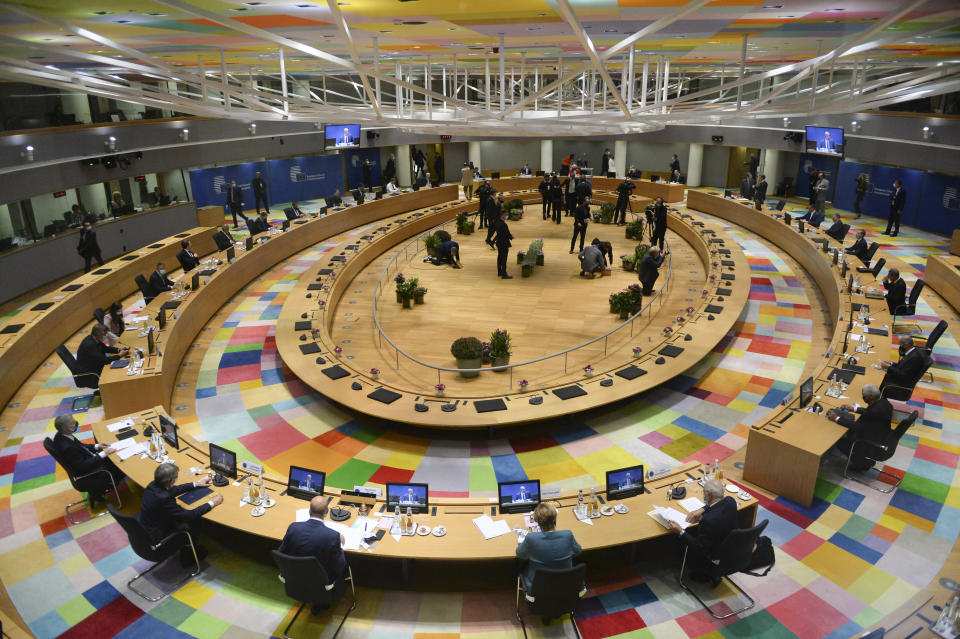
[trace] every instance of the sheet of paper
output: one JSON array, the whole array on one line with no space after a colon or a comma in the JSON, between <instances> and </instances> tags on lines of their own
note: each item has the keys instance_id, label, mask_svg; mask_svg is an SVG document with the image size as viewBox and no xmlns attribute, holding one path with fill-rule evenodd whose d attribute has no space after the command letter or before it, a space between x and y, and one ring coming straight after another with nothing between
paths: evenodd
<instances>
[{"instance_id":1,"label":"sheet of paper","mask_svg":"<svg viewBox=\"0 0 960 639\"><path fill-rule=\"evenodd\" d=\"M662 519L667 522L676 522L682 529L686 529L690 524L686 520L684 515L678 511L672 508L664 508L654 505L655 513Z\"/></svg>"},{"instance_id":2,"label":"sheet of paper","mask_svg":"<svg viewBox=\"0 0 960 639\"><path fill-rule=\"evenodd\" d=\"M111 446L114 450L120 451L133 446L143 445L146 442L137 442L135 438L127 438L129 439L120 440L112 443Z\"/></svg>"},{"instance_id":3,"label":"sheet of paper","mask_svg":"<svg viewBox=\"0 0 960 639\"><path fill-rule=\"evenodd\" d=\"M325 521L324 524L329 528L343 535L345 541L342 547L345 550L359 550L363 535L363 528L359 527L349 527L339 522Z\"/></svg>"},{"instance_id":4,"label":"sheet of paper","mask_svg":"<svg viewBox=\"0 0 960 639\"><path fill-rule=\"evenodd\" d=\"M679 505L689 512L696 510L705 506L704 502L699 499L695 497L690 497L685 499L678 501Z\"/></svg>"},{"instance_id":5,"label":"sheet of paper","mask_svg":"<svg viewBox=\"0 0 960 639\"><path fill-rule=\"evenodd\" d=\"M486 514L472 520L486 540L510 533L510 528L505 520L494 520Z\"/></svg>"},{"instance_id":6,"label":"sheet of paper","mask_svg":"<svg viewBox=\"0 0 960 639\"><path fill-rule=\"evenodd\" d=\"M122 428L127 427L131 427L134 425L134 421L131 419L126 419L108 425L107 427L109 432L113 433L118 431Z\"/></svg>"},{"instance_id":7,"label":"sheet of paper","mask_svg":"<svg viewBox=\"0 0 960 639\"><path fill-rule=\"evenodd\" d=\"M390 515L381 517L377 526L378 527L389 531L392 528L394 520L395 519L393 515Z\"/></svg>"},{"instance_id":8,"label":"sheet of paper","mask_svg":"<svg viewBox=\"0 0 960 639\"><path fill-rule=\"evenodd\" d=\"M585 516L581 518L581 517L577 516L577 519L582 523L593 526L593 522L589 516Z\"/></svg>"},{"instance_id":9,"label":"sheet of paper","mask_svg":"<svg viewBox=\"0 0 960 639\"><path fill-rule=\"evenodd\" d=\"M295 520L297 522L306 522L309 518L309 509L307 508L297 509Z\"/></svg>"},{"instance_id":10,"label":"sheet of paper","mask_svg":"<svg viewBox=\"0 0 960 639\"><path fill-rule=\"evenodd\" d=\"M146 442L141 442L136 444L127 446L123 448L116 453L121 460L124 461L136 455L145 453L146 449ZM124 441L132 441L130 440L121 440Z\"/></svg>"}]
</instances>

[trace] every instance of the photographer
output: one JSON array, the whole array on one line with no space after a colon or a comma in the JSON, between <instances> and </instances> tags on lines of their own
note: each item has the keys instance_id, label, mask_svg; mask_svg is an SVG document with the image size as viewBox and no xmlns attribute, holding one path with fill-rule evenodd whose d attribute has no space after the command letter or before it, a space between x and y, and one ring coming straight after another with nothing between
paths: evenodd
<instances>
[{"instance_id":1,"label":"photographer","mask_svg":"<svg viewBox=\"0 0 960 639\"><path fill-rule=\"evenodd\" d=\"M635 187L635 184L629 178L625 178L623 182L617 186L618 197L615 209L614 218L614 222L617 226L626 224L625 217L626 211L629 204L629 199L631 194Z\"/></svg>"}]
</instances>

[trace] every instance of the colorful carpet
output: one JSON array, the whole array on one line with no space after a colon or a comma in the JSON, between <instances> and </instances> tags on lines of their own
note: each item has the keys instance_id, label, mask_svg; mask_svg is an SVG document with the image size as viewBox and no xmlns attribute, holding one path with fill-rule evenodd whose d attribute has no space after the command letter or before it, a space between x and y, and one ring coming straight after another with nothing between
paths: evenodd
<instances>
[{"instance_id":1,"label":"colorful carpet","mask_svg":"<svg viewBox=\"0 0 960 639\"><path fill-rule=\"evenodd\" d=\"M497 481L537 476L546 485L567 488L601 483L606 469L640 463L655 466L679 461L723 459L744 447L747 426L793 389L808 359L819 352L811 343L818 303L793 262L782 258L766 243L741 230L731 229L751 263L751 298L733 331L700 365L661 388L616 405L494 439L445 438L397 428L346 412L290 377L277 355L272 331L281 305L298 274L357 230L310 249L276 267L248 286L213 327L215 334L199 366L194 419L182 424L200 437L225 445L283 475L291 462L328 470L328 484L342 488L388 481L424 481L437 496L492 496ZM955 486L960 449L960 348L949 333L937 344L934 384L921 384L912 403L923 408L922 420L907 434L888 466L906 473L902 487L890 496L842 479L836 458L823 468L814 504L808 509L783 499L761 501L760 514L777 549L777 568L766 578L741 583L759 602L751 612L721 622L713 621L675 582L673 561L648 561L594 578L577 620L584 639L611 637L848 637L891 611L929 582L940 568L960 530L960 494ZM108 516L68 528L61 509L77 495L41 446L55 416L70 411L73 398L87 394L74 388L66 370L57 363L34 373L45 384L34 396L15 399L27 405L0 454L0 577L18 611L38 637L277 637L292 613L273 566L212 545L207 570L159 604L148 604L127 590L125 581L147 566L132 553L120 528ZM512 591L425 593L364 589L360 605L345 626L344 637L521 636L512 613ZM946 239L908 229L882 247L899 261L909 285L917 277L929 250L945 250ZM943 311L922 302L914 321L927 332ZM527 619L533 636L561 636L564 627ZM325 615L294 634L333 634ZM100 420L103 413L94 407L77 417L83 424ZM878 220L863 218L869 239L882 229Z\"/></svg>"}]
</instances>

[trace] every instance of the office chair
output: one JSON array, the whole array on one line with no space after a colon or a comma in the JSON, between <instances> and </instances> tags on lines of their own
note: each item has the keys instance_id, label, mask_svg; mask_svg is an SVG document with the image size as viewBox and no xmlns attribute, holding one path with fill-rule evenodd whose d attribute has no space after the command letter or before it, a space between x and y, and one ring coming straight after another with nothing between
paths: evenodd
<instances>
[{"instance_id":1,"label":"office chair","mask_svg":"<svg viewBox=\"0 0 960 639\"><path fill-rule=\"evenodd\" d=\"M875 278L877 278L879 274L886 262L885 258L880 258L874 265L870 271Z\"/></svg>"},{"instance_id":2,"label":"office chair","mask_svg":"<svg viewBox=\"0 0 960 639\"><path fill-rule=\"evenodd\" d=\"M870 266L870 262L873 258L879 247L879 244L876 242L872 242L869 246L866 256L862 260L864 266L868 267Z\"/></svg>"},{"instance_id":3,"label":"office chair","mask_svg":"<svg viewBox=\"0 0 960 639\"><path fill-rule=\"evenodd\" d=\"M919 415L919 411L913 411L909 416L902 420L891 434L889 441L883 444L867 440L855 440L851 446L844 472L844 477L870 487L882 493L889 493L897 489L902 481L903 477L875 467L867 470L876 470L878 475L885 475L894 479L895 483L886 490L860 478L851 473L850 465L853 458L855 449L863 451L866 458L875 464L884 462L890 459L894 454L901 438L905 433L915 422Z\"/></svg>"},{"instance_id":4,"label":"office chair","mask_svg":"<svg viewBox=\"0 0 960 639\"><path fill-rule=\"evenodd\" d=\"M895 400L905 402L911 398L913 391L917 384L926 374L933 361L931 356L926 349L919 349L924 358L924 364L919 374L916 378L912 380L909 386L904 386L887 383L882 383L881 388L881 397Z\"/></svg>"},{"instance_id":5,"label":"office chair","mask_svg":"<svg viewBox=\"0 0 960 639\"><path fill-rule=\"evenodd\" d=\"M72 376L75 385L79 388L88 388L95 389L95 393L91 396L74 398L72 405L72 412L81 412L86 410L90 405L93 399L99 392L99 374L90 372L85 372L81 371L75 357L64 344L62 344L55 349L56 353L69 370Z\"/></svg>"},{"instance_id":6,"label":"office chair","mask_svg":"<svg viewBox=\"0 0 960 639\"><path fill-rule=\"evenodd\" d=\"M948 326L947 320L940 320L935 327L926 338L920 336L914 337L914 343L916 347L925 349L927 353L932 359L932 352L934 347ZM928 370L931 384L935 381L932 373Z\"/></svg>"},{"instance_id":7,"label":"office chair","mask_svg":"<svg viewBox=\"0 0 960 639\"><path fill-rule=\"evenodd\" d=\"M753 550L758 539L768 524L768 520L764 520L759 524L751 528L735 529L730 532L720 546L714 559L711 563L714 574L708 575L713 579L722 579L726 578L739 594L744 595L749 602L745 607L720 615L714 612L700 597L694 590L684 583L683 578L690 549L686 546L680 573L680 585L697 599L700 604L716 619L725 619L749 610L755 606L755 600L730 578L733 573L742 572L755 576L764 576L748 570L753 554Z\"/></svg>"},{"instance_id":8,"label":"office chair","mask_svg":"<svg viewBox=\"0 0 960 639\"><path fill-rule=\"evenodd\" d=\"M200 564L195 545L190 532L184 529L177 530L155 544L150 534L143 528L138 517L121 513L109 503L107 508L109 512L125 531L132 549L142 559L155 563L145 571L138 574L128 581L127 587L147 601L155 602L165 597L168 593L162 593L156 597L151 597L134 587L133 583L147 575L184 546L188 545L192 553L195 565L195 570L179 581L170 592L174 591L181 585L201 572Z\"/></svg>"},{"instance_id":9,"label":"office chair","mask_svg":"<svg viewBox=\"0 0 960 639\"><path fill-rule=\"evenodd\" d=\"M296 219L297 217L296 213L292 207L285 207L283 211L287 220L290 221Z\"/></svg>"},{"instance_id":10,"label":"office chair","mask_svg":"<svg viewBox=\"0 0 960 639\"><path fill-rule=\"evenodd\" d=\"M105 320L105 311L100 307L96 307L93 312L93 316L96 322L100 324L104 324Z\"/></svg>"},{"instance_id":11,"label":"office chair","mask_svg":"<svg viewBox=\"0 0 960 639\"><path fill-rule=\"evenodd\" d=\"M526 600L530 613L547 618L560 617L569 613L576 637L580 637L574 614L587 590L585 578L587 564L581 563L567 569L556 569L538 568L535 572L530 588L526 589L522 571L518 574L516 598L516 616L521 625L525 639L527 636L526 629L520 610L521 593Z\"/></svg>"},{"instance_id":12,"label":"office chair","mask_svg":"<svg viewBox=\"0 0 960 639\"><path fill-rule=\"evenodd\" d=\"M896 319L898 315L903 316L913 316L916 312L916 307L921 293L925 285L924 279L917 279L911 291L907 303L894 308L893 313L893 319L891 327L896 333L897 327ZM899 332L910 332L910 325L902 324L907 330Z\"/></svg>"},{"instance_id":13,"label":"office chair","mask_svg":"<svg viewBox=\"0 0 960 639\"><path fill-rule=\"evenodd\" d=\"M280 570L280 578L284 585L287 596L301 603L295 614L283 632L284 639L291 639L288 633L306 604L332 606L337 598L336 583L331 583L325 570L316 557L294 557L275 550L271 552ZM335 639L350 613L356 608L357 596L352 571L348 564L344 580L349 581L352 597L351 605L343 616L333 636Z\"/></svg>"},{"instance_id":14,"label":"office chair","mask_svg":"<svg viewBox=\"0 0 960 639\"><path fill-rule=\"evenodd\" d=\"M838 242L842 243L847 235L850 229L850 224L844 223L842 226L839 238L838 237Z\"/></svg>"},{"instance_id":15,"label":"office chair","mask_svg":"<svg viewBox=\"0 0 960 639\"><path fill-rule=\"evenodd\" d=\"M153 290L146 279L142 274L139 274L134 277L136 283L144 298L144 304L147 305L154 299L155 295Z\"/></svg>"},{"instance_id":16,"label":"office chair","mask_svg":"<svg viewBox=\"0 0 960 639\"><path fill-rule=\"evenodd\" d=\"M89 498L88 508L92 511L93 499L88 489L92 486L89 479L104 472L108 475L112 489L117 500L118 506L122 508L122 503L112 474L105 468L100 468L92 472L81 475L74 475L64 463L54 448L52 438L46 437L43 443L46 451L67 474L73 489L82 494L86 494L87 498L68 504L65 508L65 514L72 526L82 522L75 522L71 515L71 508L79 504L85 504ZM97 518L106 515L105 511L95 515L91 514L91 519Z\"/></svg>"}]
</instances>

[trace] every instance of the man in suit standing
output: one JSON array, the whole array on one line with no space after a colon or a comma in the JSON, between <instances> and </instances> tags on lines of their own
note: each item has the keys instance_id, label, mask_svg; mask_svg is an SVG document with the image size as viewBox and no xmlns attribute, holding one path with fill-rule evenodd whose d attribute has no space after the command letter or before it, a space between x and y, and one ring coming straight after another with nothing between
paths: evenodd
<instances>
[{"instance_id":1,"label":"man in suit standing","mask_svg":"<svg viewBox=\"0 0 960 639\"><path fill-rule=\"evenodd\" d=\"M659 276L659 268L662 263L667 253L662 253L658 246L651 246L641 260L638 270L638 278L643 287L642 292L644 296L649 296L653 294L653 289L655 282Z\"/></svg>"},{"instance_id":2,"label":"man in suit standing","mask_svg":"<svg viewBox=\"0 0 960 639\"><path fill-rule=\"evenodd\" d=\"M545 174L541 182L538 186L538 192L540 193L542 202L542 220L547 220L550 214L549 209L549 198L550 176Z\"/></svg>"},{"instance_id":3,"label":"man in suit standing","mask_svg":"<svg viewBox=\"0 0 960 639\"><path fill-rule=\"evenodd\" d=\"M223 501L222 495L216 494L203 504L192 509L185 509L177 503L177 497L199 486L209 486L211 479L208 475L190 483L175 485L180 469L173 463L167 462L159 465L155 470L153 481L145 488L141 501L140 523L155 542L159 542L171 534L179 530L190 532L197 554L197 559L202 560L207 554L205 549L197 543L197 538L200 518ZM193 563L193 555L187 545L180 550L180 562L184 567Z\"/></svg>"},{"instance_id":4,"label":"man in suit standing","mask_svg":"<svg viewBox=\"0 0 960 639\"><path fill-rule=\"evenodd\" d=\"M575 176L568 174L567 179L563 182L562 187L565 198L566 215L572 215L577 205L577 197L576 192L577 180Z\"/></svg>"},{"instance_id":5,"label":"man in suit standing","mask_svg":"<svg viewBox=\"0 0 960 639\"><path fill-rule=\"evenodd\" d=\"M766 197L768 184L765 179L765 174L760 174L758 181L754 190L753 198L755 203L756 210L761 210Z\"/></svg>"},{"instance_id":6,"label":"man in suit standing","mask_svg":"<svg viewBox=\"0 0 960 639\"><path fill-rule=\"evenodd\" d=\"M224 251L233 245L233 239L229 225L225 223L222 226L220 230L213 235L216 244L219 251Z\"/></svg>"},{"instance_id":7,"label":"man in suit standing","mask_svg":"<svg viewBox=\"0 0 960 639\"><path fill-rule=\"evenodd\" d=\"M657 244L662 252L664 246L665 238L665 234L667 230L667 209L662 198L658 196L655 200L653 215L654 228L651 240L651 245Z\"/></svg>"},{"instance_id":8,"label":"man in suit standing","mask_svg":"<svg viewBox=\"0 0 960 639\"><path fill-rule=\"evenodd\" d=\"M484 228L487 220L486 215L488 203L492 198L493 190L488 181L484 180L476 190L476 194L478 198L478 202L479 206L478 211L479 220L478 229Z\"/></svg>"},{"instance_id":9,"label":"man in suit standing","mask_svg":"<svg viewBox=\"0 0 960 639\"><path fill-rule=\"evenodd\" d=\"M504 198L502 193L498 193L496 198L492 197L488 198L487 203L487 209L484 213L488 230L487 236L485 242L489 245L491 249L495 249L495 244L491 241L495 231L496 223L503 212L503 206Z\"/></svg>"},{"instance_id":10,"label":"man in suit standing","mask_svg":"<svg viewBox=\"0 0 960 639\"><path fill-rule=\"evenodd\" d=\"M557 173L552 174L549 194L550 196L550 203L552 211L552 219L554 223L561 224L562 212L563 192Z\"/></svg>"},{"instance_id":11,"label":"man in suit standing","mask_svg":"<svg viewBox=\"0 0 960 639\"><path fill-rule=\"evenodd\" d=\"M93 326L90 334L82 340L76 355L77 366L82 373L92 373L99 377L104 367L116 360L126 357L129 353L129 348L120 349L106 345L103 341L107 333L107 329L105 325L98 323Z\"/></svg>"},{"instance_id":12,"label":"man in suit standing","mask_svg":"<svg viewBox=\"0 0 960 639\"><path fill-rule=\"evenodd\" d=\"M890 384L911 389L916 385L922 375L927 359L924 353L915 347L912 336L905 336L900 338L898 350L900 357L899 362L885 361L879 361L880 367L886 371L880 386L881 389Z\"/></svg>"},{"instance_id":13,"label":"man in suit standing","mask_svg":"<svg viewBox=\"0 0 960 639\"><path fill-rule=\"evenodd\" d=\"M316 557L326 573L330 583L334 584L334 599L342 592L347 566L342 546L346 542L341 534L327 527L324 522L329 507L330 497L316 496L310 501L309 512L309 519L303 522L294 522L289 525L279 548L278 552L295 557ZM321 611L319 605L313 605L312 614L317 614Z\"/></svg>"},{"instance_id":14,"label":"man in suit standing","mask_svg":"<svg viewBox=\"0 0 960 639\"><path fill-rule=\"evenodd\" d=\"M673 154L669 167L671 175L675 173L680 174L680 164L679 159L677 154Z\"/></svg>"},{"instance_id":15,"label":"man in suit standing","mask_svg":"<svg viewBox=\"0 0 960 639\"><path fill-rule=\"evenodd\" d=\"M888 224L884 234L895 238L899 234L900 221L903 210L905 206L906 193L902 186L902 181L898 179L894 181L894 189L890 196L891 203ZM892 227L893 233L890 232Z\"/></svg>"},{"instance_id":16,"label":"man in suit standing","mask_svg":"<svg viewBox=\"0 0 960 639\"><path fill-rule=\"evenodd\" d=\"M96 238L96 232L92 229L93 219L89 216L85 219L79 234L79 242L77 248L79 255L84 258L85 264L85 273L90 271L92 261L95 259L99 266L103 266L104 262L101 255L101 251Z\"/></svg>"},{"instance_id":17,"label":"man in suit standing","mask_svg":"<svg viewBox=\"0 0 960 639\"><path fill-rule=\"evenodd\" d=\"M697 528L685 530L676 522L669 522L669 529L675 533L689 550L688 562L690 566L690 576L694 581L720 583L714 574L713 561L721 545L731 531L738 527L737 506L735 501L732 497L724 495L724 485L719 480L711 479L704 483L702 491L702 500L705 505L701 508L690 512L686 518L686 522L699 524Z\"/></svg>"},{"instance_id":18,"label":"man in suit standing","mask_svg":"<svg viewBox=\"0 0 960 639\"><path fill-rule=\"evenodd\" d=\"M233 217L233 228L238 228L237 215L243 216L243 200L242 189L237 185L235 180L231 179L227 192L227 204Z\"/></svg>"},{"instance_id":19,"label":"man in suit standing","mask_svg":"<svg viewBox=\"0 0 960 639\"><path fill-rule=\"evenodd\" d=\"M367 185L368 191L372 186L372 164L369 159L365 158L363 161L361 169L362 169L363 184Z\"/></svg>"},{"instance_id":20,"label":"man in suit standing","mask_svg":"<svg viewBox=\"0 0 960 639\"><path fill-rule=\"evenodd\" d=\"M107 457L117 451L104 443L84 444L74 436L79 429L79 424L71 414L65 414L55 417L54 424L57 431L52 441L54 449L68 472L72 476L91 475L78 481L79 488L89 493L92 502L104 501L104 494L112 487L108 474L113 477L113 483L119 485L125 478L125 474ZM96 472L102 470L107 472Z\"/></svg>"},{"instance_id":21,"label":"man in suit standing","mask_svg":"<svg viewBox=\"0 0 960 639\"><path fill-rule=\"evenodd\" d=\"M629 178L625 178L617 187L617 200L614 213L614 222L617 226L626 224L626 211L629 205L629 198L635 186Z\"/></svg>"},{"instance_id":22,"label":"man in suit standing","mask_svg":"<svg viewBox=\"0 0 960 639\"><path fill-rule=\"evenodd\" d=\"M838 241L842 241L844 234L842 219L838 213L834 213L832 216L833 223L826 232L827 235Z\"/></svg>"},{"instance_id":23,"label":"man in suit standing","mask_svg":"<svg viewBox=\"0 0 960 639\"><path fill-rule=\"evenodd\" d=\"M853 245L844 249L847 254L855 255L866 265L869 248L865 239L865 230L860 229L856 231L856 239Z\"/></svg>"},{"instance_id":24,"label":"man in suit standing","mask_svg":"<svg viewBox=\"0 0 960 639\"><path fill-rule=\"evenodd\" d=\"M741 198L748 199L752 199L754 185L752 175L748 172L745 177L741 180L740 189L740 194Z\"/></svg>"},{"instance_id":25,"label":"man in suit standing","mask_svg":"<svg viewBox=\"0 0 960 639\"><path fill-rule=\"evenodd\" d=\"M821 171L818 175L818 180L815 188L817 193L816 204L816 209L820 214L822 220L825 214L825 203L830 184L825 173Z\"/></svg>"},{"instance_id":26,"label":"man in suit standing","mask_svg":"<svg viewBox=\"0 0 960 639\"><path fill-rule=\"evenodd\" d=\"M883 286L887 291L886 296L886 300L889 312L892 316L898 308L904 306L906 301L906 284L900 275L899 270L891 267L883 281Z\"/></svg>"},{"instance_id":27,"label":"man in suit standing","mask_svg":"<svg viewBox=\"0 0 960 639\"><path fill-rule=\"evenodd\" d=\"M265 181L262 177L261 172L257 171L251 185L254 193L256 204L256 210L259 215L260 211L260 202L262 200L265 211L269 214L269 208L267 198L267 189Z\"/></svg>"},{"instance_id":28,"label":"man in suit standing","mask_svg":"<svg viewBox=\"0 0 960 639\"><path fill-rule=\"evenodd\" d=\"M869 187L869 179L866 173L861 172L856 179L856 195L854 205L854 210L856 214L856 219L860 218L862 214L861 209L861 203Z\"/></svg>"},{"instance_id":29,"label":"man in suit standing","mask_svg":"<svg viewBox=\"0 0 960 639\"><path fill-rule=\"evenodd\" d=\"M816 186L819 180L819 171L814 170L809 173L808 183L809 201L810 205L816 206L817 194Z\"/></svg>"},{"instance_id":30,"label":"man in suit standing","mask_svg":"<svg viewBox=\"0 0 960 639\"><path fill-rule=\"evenodd\" d=\"M848 431L835 446L848 457L854 441L865 440L884 445L888 443L891 432L893 408L889 401L881 396L881 389L872 383L862 387L862 396L866 406L855 409L852 405L847 404L838 409L829 409L826 414L827 418L846 427ZM851 469L860 472L873 468L873 462L866 458L862 449L857 449L855 457L851 459Z\"/></svg>"},{"instance_id":31,"label":"man in suit standing","mask_svg":"<svg viewBox=\"0 0 960 639\"><path fill-rule=\"evenodd\" d=\"M396 167L395 154L391 153L383 171L382 177L385 184L390 182L390 180L396 176Z\"/></svg>"},{"instance_id":32,"label":"man in suit standing","mask_svg":"<svg viewBox=\"0 0 960 639\"><path fill-rule=\"evenodd\" d=\"M590 198L586 198L583 203L576 207L574 211L573 232L569 254L575 253L574 247L579 235L579 251L583 251L585 240L585 236L590 217Z\"/></svg>"},{"instance_id":33,"label":"man in suit standing","mask_svg":"<svg viewBox=\"0 0 960 639\"><path fill-rule=\"evenodd\" d=\"M472 201L473 193L474 180L473 175L473 169L465 162L461 170L461 184L465 196L468 201Z\"/></svg>"},{"instance_id":34,"label":"man in suit standing","mask_svg":"<svg viewBox=\"0 0 960 639\"><path fill-rule=\"evenodd\" d=\"M181 250L176 256L184 272L188 272L194 268L199 264L199 258L191 249L191 243L189 239L185 239L181 241Z\"/></svg>"},{"instance_id":35,"label":"man in suit standing","mask_svg":"<svg viewBox=\"0 0 960 639\"><path fill-rule=\"evenodd\" d=\"M609 148L605 148L602 155L601 164L601 177L607 177L607 175L610 170L610 161L612 157Z\"/></svg>"},{"instance_id":36,"label":"man in suit standing","mask_svg":"<svg viewBox=\"0 0 960 639\"><path fill-rule=\"evenodd\" d=\"M168 291L172 289L174 284L167 276L167 272L163 262L158 262L155 270L151 275L149 279L149 284L156 296L165 291Z\"/></svg>"},{"instance_id":37,"label":"man in suit standing","mask_svg":"<svg viewBox=\"0 0 960 639\"><path fill-rule=\"evenodd\" d=\"M510 241L513 237L506 223L507 211L501 211L500 216L496 224L494 231L495 235L494 242L498 252L497 259L497 265L498 277L505 279L513 279L507 272L506 267L508 258L509 250L512 245Z\"/></svg>"}]
</instances>

